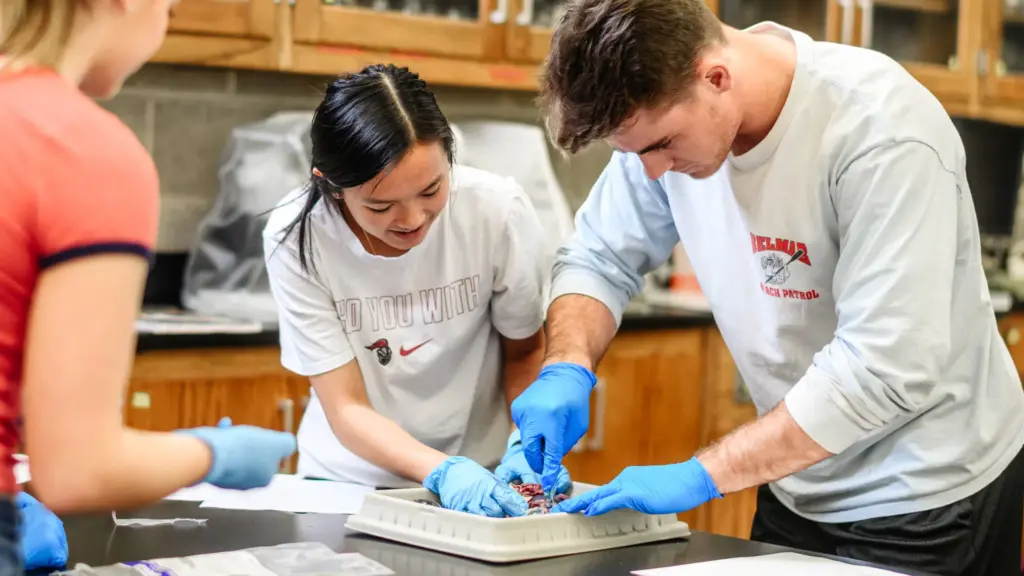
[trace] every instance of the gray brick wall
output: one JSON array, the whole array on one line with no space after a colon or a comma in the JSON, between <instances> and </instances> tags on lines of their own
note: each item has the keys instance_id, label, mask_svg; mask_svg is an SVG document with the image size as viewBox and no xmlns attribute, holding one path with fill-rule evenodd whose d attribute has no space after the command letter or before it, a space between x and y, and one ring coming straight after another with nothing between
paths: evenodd
<instances>
[{"instance_id":1,"label":"gray brick wall","mask_svg":"<svg viewBox=\"0 0 1024 576\"><path fill-rule=\"evenodd\" d=\"M162 251L188 251L195 236L197 224L212 203L218 189L217 172L222 150L234 126L256 121L282 110L312 110L318 103L328 78L278 73L160 65L148 65L129 80L117 98L101 103L134 130L153 156L160 173L162 206L158 249ZM531 94L524 93L435 87L439 102L450 119L486 118L539 123L540 119ZM556 173L573 209L577 209L609 157L611 151L601 143L568 161L553 153Z\"/></svg>"}]
</instances>

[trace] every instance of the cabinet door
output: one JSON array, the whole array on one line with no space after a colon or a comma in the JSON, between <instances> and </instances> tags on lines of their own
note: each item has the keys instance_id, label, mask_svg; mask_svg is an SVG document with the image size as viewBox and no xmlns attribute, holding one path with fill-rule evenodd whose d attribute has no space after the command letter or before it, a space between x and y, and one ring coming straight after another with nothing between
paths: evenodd
<instances>
[{"instance_id":1,"label":"cabinet door","mask_svg":"<svg viewBox=\"0 0 1024 576\"><path fill-rule=\"evenodd\" d=\"M801 31L820 41L829 40L840 41L838 33L841 15L839 3L834 0L791 0L784 2L766 2L762 0L718 0L718 16L724 23L736 28L743 29L763 21L771 21L793 29Z\"/></svg>"},{"instance_id":2,"label":"cabinet door","mask_svg":"<svg viewBox=\"0 0 1024 576\"><path fill-rule=\"evenodd\" d=\"M757 417L756 409L750 401L745 388L719 332L715 329L709 329L707 338L705 368L707 377L703 405L704 424L701 433L701 445L708 445ZM713 501L698 509L698 529L717 534L741 538L749 538L750 529L756 509L756 487L730 494L721 499Z\"/></svg>"},{"instance_id":3,"label":"cabinet door","mask_svg":"<svg viewBox=\"0 0 1024 576\"><path fill-rule=\"evenodd\" d=\"M968 104L972 91L972 81L975 77L975 63L972 59L976 54L971 48L972 29L976 28L980 16L978 0L858 0L861 16L858 38L860 45L885 53L901 63L952 111L959 112Z\"/></svg>"},{"instance_id":4,"label":"cabinet door","mask_svg":"<svg viewBox=\"0 0 1024 576\"><path fill-rule=\"evenodd\" d=\"M623 333L615 338L597 370L598 384L591 398L591 415L589 430L563 462L575 480L595 484L606 484L628 466L666 464L687 461L699 447L701 424L701 408L703 329L690 329L675 331L648 331ZM696 511L680 515L683 520L694 524Z\"/></svg>"},{"instance_id":5,"label":"cabinet door","mask_svg":"<svg viewBox=\"0 0 1024 576\"><path fill-rule=\"evenodd\" d=\"M190 33L252 38L269 38L273 35L276 10L274 0L183 0L173 8L168 27L169 33Z\"/></svg>"},{"instance_id":6,"label":"cabinet door","mask_svg":"<svg viewBox=\"0 0 1024 576\"><path fill-rule=\"evenodd\" d=\"M300 414L291 376L278 364L279 352L275 347L253 349L155 351L137 355L124 410L126 426L145 430L164 431L203 426L214 426L224 417L230 417L234 424L243 424L295 433L296 414ZM293 462L289 461L281 469L288 471L292 470Z\"/></svg>"},{"instance_id":7,"label":"cabinet door","mask_svg":"<svg viewBox=\"0 0 1024 576\"><path fill-rule=\"evenodd\" d=\"M506 53L511 60L528 63L539 64L545 60L550 49L554 27L560 18L565 6L565 0L509 0L510 18L507 27L507 44Z\"/></svg>"},{"instance_id":8,"label":"cabinet door","mask_svg":"<svg viewBox=\"0 0 1024 576\"><path fill-rule=\"evenodd\" d=\"M501 58L502 36L508 16L507 0L296 0L294 38L297 43L318 45L319 49L325 51L342 47L367 49L377 51L477 60L497 60Z\"/></svg>"},{"instance_id":9,"label":"cabinet door","mask_svg":"<svg viewBox=\"0 0 1024 576\"><path fill-rule=\"evenodd\" d=\"M1020 0L986 0L984 6L983 25L981 35L983 45L984 83L983 96L986 111L992 120L1024 125L1024 3Z\"/></svg>"}]
</instances>

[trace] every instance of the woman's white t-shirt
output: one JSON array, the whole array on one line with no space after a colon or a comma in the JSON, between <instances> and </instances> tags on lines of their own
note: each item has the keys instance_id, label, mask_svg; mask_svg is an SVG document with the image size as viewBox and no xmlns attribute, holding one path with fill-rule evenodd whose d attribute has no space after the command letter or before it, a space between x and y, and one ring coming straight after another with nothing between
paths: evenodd
<instances>
[{"instance_id":1,"label":"woman's white t-shirt","mask_svg":"<svg viewBox=\"0 0 1024 576\"><path fill-rule=\"evenodd\" d=\"M307 232L313 234L310 273L303 272L298 259L297 229L279 244L284 229L297 217L306 199L306 188L291 192L277 205L263 233L265 258L272 292L278 306L282 365L289 370L305 377L325 373L355 360L359 365L371 406L423 443L447 454L466 456L487 467L498 464L511 428L502 381L501 336L519 340L535 334L542 326L550 273L540 264L547 261L540 222L525 192L511 179L457 165L452 172L450 200L421 244L399 257L380 257L368 253L336 209L321 200L310 215ZM345 448L332 432L320 402L313 391L298 431L298 474L389 488L416 485L360 458Z\"/></svg>"}]
</instances>

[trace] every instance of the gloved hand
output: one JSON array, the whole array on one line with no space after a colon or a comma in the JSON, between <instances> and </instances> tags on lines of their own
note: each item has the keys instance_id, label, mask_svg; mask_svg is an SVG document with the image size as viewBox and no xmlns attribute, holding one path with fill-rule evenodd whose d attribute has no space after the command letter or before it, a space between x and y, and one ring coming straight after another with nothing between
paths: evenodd
<instances>
[{"instance_id":1,"label":"gloved hand","mask_svg":"<svg viewBox=\"0 0 1024 576\"><path fill-rule=\"evenodd\" d=\"M208 445L213 455L212 464L203 481L218 487L232 489L248 489L267 486L279 469L281 461L296 451L295 435L246 425L232 426L230 418L225 417L214 427L203 427L176 431L197 437Z\"/></svg>"},{"instance_id":2,"label":"gloved hand","mask_svg":"<svg viewBox=\"0 0 1024 576\"><path fill-rule=\"evenodd\" d=\"M517 429L510 436L507 445L507 451L493 473L506 484L519 479L523 484L541 484L541 476L531 469L526 459L520 437L520 433ZM555 487L555 494L565 493L570 489L571 481L568 470L564 466L560 466Z\"/></svg>"},{"instance_id":3,"label":"gloved hand","mask_svg":"<svg viewBox=\"0 0 1024 576\"><path fill-rule=\"evenodd\" d=\"M628 467L610 483L578 496L564 501L553 508L550 513L562 512L573 513L583 510L587 516L595 516L620 508L629 508L650 514L682 513L716 498L722 497L703 465L695 457L686 462L660 466Z\"/></svg>"},{"instance_id":4,"label":"gloved hand","mask_svg":"<svg viewBox=\"0 0 1024 576\"><path fill-rule=\"evenodd\" d=\"M68 559L68 543L63 523L57 516L31 495L25 492L19 492L14 500L20 514L20 520L18 528L22 561L26 570L42 569L58 569L64 567Z\"/></svg>"},{"instance_id":5,"label":"gloved hand","mask_svg":"<svg viewBox=\"0 0 1024 576\"><path fill-rule=\"evenodd\" d=\"M508 485L493 474L472 460L456 455L444 461L425 478L422 486L439 495L444 508L497 518L522 516L526 514L528 507L523 497Z\"/></svg>"},{"instance_id":6,"label":"gloved hand","mask_svg":"<svg viewBox=\"0 0 1024 576\"><path fill-rule=\"evenodd\" d=\"M557 483L561 468L561 461L564 456L587 431L589 420L589 399L591 391L596 383L596 376L589 370L574 363L558 363L544 367L535 381L512 402L511 411L513 421L521 433L525 457L531 469L542 474L542 486L546 494Z\"/></svg>"}]
</instances>

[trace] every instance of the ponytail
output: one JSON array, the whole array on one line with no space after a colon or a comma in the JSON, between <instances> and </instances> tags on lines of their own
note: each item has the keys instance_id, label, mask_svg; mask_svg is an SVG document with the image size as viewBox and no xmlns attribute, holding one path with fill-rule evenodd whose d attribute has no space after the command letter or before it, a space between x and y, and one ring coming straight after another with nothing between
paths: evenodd
<instances>
[{"instance_id":1,"label":"ponytail","mask_svg":"<svg viewBox=\"0 0 1024 576\"><path fill-rule=\"evenodd\" d=\"M24 66L33 64L57 69L64 56L79 13L88 8L88 0L0 0L0 53L8 59L4 65Z\"/></svg>"}]
</instances>

